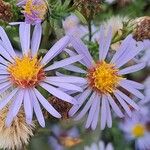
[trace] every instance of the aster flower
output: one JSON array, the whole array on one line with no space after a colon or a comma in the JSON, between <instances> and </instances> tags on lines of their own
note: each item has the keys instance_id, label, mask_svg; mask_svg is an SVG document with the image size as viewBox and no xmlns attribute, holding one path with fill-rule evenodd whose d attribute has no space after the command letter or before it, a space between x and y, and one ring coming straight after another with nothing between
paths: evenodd
<instances>
[{"instance_id":1,"label":"aster flower","mask_svg":"<svg viewBox=\"0 0 150 150\"><path fill-rule=\"evenodd\" d=\"M137 46L140 47L142 47L143 51L140 52L142 53L138 53L140 54L136 57L135 61L141 62L145 62L147 67L149 67L150 65L150 41L148 38L147 40L139 41L137 42Z\"/></svg>"},{"instance_id":2,"label":"aster flower","mask_svg":"<svg viewBox=\"0 0 150 150\"><path fill-rule=\"evenodd\" d=\"M142 100L142 104L144 104L150 102L150 77L147 77L144 82L144 88L145 86L144 91L145 98L143 102Z\"/></svg>"},{"instance_id":3,"label":"aster flower","mask_svg":"<svg viewBox=\"0 0 150 150\"><path fill-rule=\"evenodd\" d=\"M32 39L30 41L30 24L21 23L19 27L19 32L22 51L22 56L17 56L4 30L0 26L0 39L1 37L0 43L1 55L4 57L0 57L0 64L1 62L0 69L0 93L2 93L8 89L14 87L13 91L6 96L0 103L0 109L4 108L8 104L6 103L13 102L10 106L8 114L6 118L6 125L8 128L15 117L18 113L21 106L23 105L25 111L26 121L29 125L32 121L33 111L34 111L38 121L43 128L45 125L45 123L43 115L41 109L40 104L53 116L57 118L62 117L43 96L38 90L40 86L54 96L70 103L75 104L76 100L56 87L63 87L64 89L68 89L78 91L82 91L82 89L74 84L82 83L87 82L83 78L70 76L66 78L67 77L61 77L49 76L48 73L49 71L65 66L80 60L84 57L82 55L78 55L71 57L65 59L54 63L49 66L48 63L56 56L66 47L70 40L70 36L65 36L56 43L47 53L43 58L38 58L37 55L40 43L42 31L41 27L39 24L35 26L33 33Z\"/></svg>"},{"instance_id":4,"label":"aster flower","mask_svg":"<svg viewBox=\"0 0 150 150\"><path fill-rule=\"evenodd\" d=\"M22 0L20 1L19 1L17 5L20 7L24 8L23 9L22 13L24 14L25 18L25 22L27 23L34 24L32 25L36 24L41 23L44 18L47 11L47 1L45 0Z\"/></svg>"},{"instance_id":5,"label":"aster flower","mask_svg":"<svg viewBox=\"0 0 150 150\"><path fill-rule=\"evenodd\" d=\"M124 23L127 23L129 20L129 18L121 16L117 15L119 16L114 16L103 22L102 23L103 27L104 25L104 29L106 34L109 30L111 25L112 29L112 37L114 38L118 37L117 38L122 36L124 29ZM100 36L100 27L99 29L98 27L97 32L94 33L92 37L92 40L98 42L99 44ZM121 40L116 42L112 44L111 45L111 49L114 50L118 49L121 43Z\"/></svg>"},{"instance_id":6,"label":"aster flower","mask_svg":"<svg viewBox=\"0 0 150 150\"><path fill-rule=\"evenodd\" d=\"M104 142L103 141L99 141L98 145L95 143L92 144L91 147L89 147L85 146L84 150L114 150L114 149L111 143L108 143L106 147L105 146Z\"/></svg>"},{"instance_id":7,"label":"aster flower","mask_svg":"<svg viewBox=\"0 0 150 150\"><path fill-rule=\"evenodd\" d=\"M134 108L135 110L139 110L138 106L128 95L124 93L124 90L140 99L144 99L144 95L138 90L143 89L143 85L134 81L128 79L124 77L124 75L132 73L142 69L145 65L145 63L138 63L131 66L125 67L125 64L132 59L141 51L141 46L140 48L136 46L136 43L130 34L125 40L124 40L119 48L111 59L105 56L109 56L108 54L111 41L112 33L110 28L106 38L104 35L104 30L102 26L101 28L99 46L99 60L95 62L89 52L86 46L80 40L73 37L71 42L76 51L80 54L84 54L85 56L81 62L87 69L85 70L75 66L74 72L78 71L85 74L87 82L86 84L82 84L83 88L84 88L84 92L76 96L79 103L79 106L73 106L69 113L71 117L79 111L75 119L80 120L87 112L88 116L87 121L85 127L88 128L91 126L92 130L96 128L98 122L99 114L101 114L101 129L104 129L106 125L111 128L112 123L111 108L119 117L123 117L125 112L131 117L132 113L130 107ZM75 52L68 50L66 50L71 56L75 54ZM80 110L81 106L83 106L81 112ZM73 68L69 67L72 69L69 69L73 71Z\"/></svg>"},{"instance_id":8,"label":"aster flower","mask_svg":"<svg viewBox=\"0 0 150 150\"><path fill-rule=\"evenodd\" d=\"M147 124L148 126L148 119L147 121L148 116L147 116L148 114L143 111L138 112L140 113L137 112L133 112L133 117L131 118L126 117L124 121L119 124L120 129L123 131L128 141L129 140L134 140L135 142L135 149L138 150L138 149L141 150L148 150L150 147L150 134ZM144 107L143 109L145 109Z\"/></svg>"},{"instance_id":9,"label":"aster flower","mask_svg":"<svg viewBox=\"0 0 150 150\"><path fill-rule=\"evenodd\" d=\"M57 125L54 125L51 130L52 130L53 134L53 135L49 137L49 143L52 147L54 149L60 150L64 150L66 148L70 148L76 145L81 143L82 142L80 138L79 137L79 132L77 128L76 127L72 127L72 128L68 130L64 130L61 126Z\"/></svg>"},{"instance_id":10,"label":"aster flower","mask_svg":"<svg viewBox=\"0 0 150 150\"><path fill-rule=\"evenodd\" d=\"M79 20L77 16L73 14L72 14L66 18L64 18L66 19L62 21L63 27L65 31L66 34L71 34L75 36L76 37L81 38L87 34L88 34L88 28L85 26L81 25Z\"/></svg>"}]
</instances>

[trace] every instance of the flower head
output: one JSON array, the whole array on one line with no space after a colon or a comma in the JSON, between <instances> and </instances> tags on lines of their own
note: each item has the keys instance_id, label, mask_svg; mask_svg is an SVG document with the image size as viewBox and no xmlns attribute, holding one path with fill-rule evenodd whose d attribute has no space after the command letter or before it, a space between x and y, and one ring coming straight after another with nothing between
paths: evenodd
<instances>
[{"instance_id":1,"label":"flower head","mask_svg":"<svg viewBox=\"0 0 150 150\"><path fill-rule=\"evenodd\" d=\"M95 143L93 143L90 147L86 146L85 146L84 150L114 150L114 149L111 143L108 143L106 147L105 146L104 142L103 141L99 141L98 145Z\"/></svg>"},{"instance_id":2,"label":"flower head","mask_svg":"<svg viewBox=\"0 0 150 150\"><path fill-rule=\"evenodd\" d=\"M137 112L134 111L133 113L133 117L132 118L128 118L126 115L126 117L120 124L119 126L120 128L124 133L128 141L129 140L135 140L135 148L138 149L147 150L150 146L150 133L147 127L148 127L147 125L149 121L148 119L149 115L143 111ZM144 109L146 109L146 107L141 108Z\"/></svg>"},{"instance_id":3,"label":"flower head","mask_svg":"<svg viewBox=\"0 0 150 150\"><path fill-rule=\"evenodd\" d=\"M4 21L8 21L9 22L12 18L13 17L12 8L10 4L2 0L0 0L0 19Z\"/></svg>"},{"instance_id":4,"label":"flower head","mask_svg":"<svg viewBox=\"0 0 150 150\"><path fill-rule=\"evenodd\" d=\"M72 14L66 18L65 17L65 21L64 19L62 23L63 24L63 28L64 28L66 34L71 34L79 38L81 38L85 36L87 33L88 35L88 30L86 26L81 25L81 24L79 19L76 15Z\"/></svg>"},{"instance_id":5,"label":"flower head","mask_svg":"<svg viewBox=\"0 0 150 150\"><path fill-rule=\"evenodd\" d=\"M47 4L45 0L24 0L26 1L22 1L18 2L18 6L22 7L23 9L23 11L22 11L25 17L25 21L28 23L35 24L40 23L44 18L47 11Z\"/></svg>"},{"instance_id":6,"label":"flower head","mask_svg":"<svg viewBox=\"0 0 150 150\"><path fill-rule=\"evenodd\" d=\"M144 86L141 84L131 80L128 80L124 75L135 72L141 69L146 65L143 63L135 64L131 66L125 67L125 64L136 56L142 49L136 46L136 42L130 34L122 43L119 48L111 59L107 57L108 55L109 49L111 42L112 33L111 28L105 37L103 25L100 32L99 51L99 60L95 62L89 53L86 47L80 40L73 37L72 42L71 42L76 51L80 54L84 54L85 57L80 62L88 69L80 71L81 73L85 73L85 78L88 82L82 86L84 87L84 92L78 95L77 99L80 105L72 107L69 113L72 116L80 110L81 106L84 105L83 109L78 114L75 119L79 120L89 111L87 120L86 124L86 128L89 128L91 126L92 129L95 129L97 125L100 111L101 111L101 129L104 129L106 125L110 128L112 125L111 107L119 117L123 117L125 112L130 116L133 115L131 111L130 106L135 109L139 111L139 108L135 102L127 95L123 91L127 91L140 99L144 99L144 95L138 90L143 89ZM74 54L70 51L66 51L71 55ZM122 113L122 107L124 110Z\"/></svg>"},{"instance_id":7,"label":"flower head","mask_svg":"<svg viewBox=\"0 0 150 150\"><path fill-rule=\"evenodd\" d=\"M26 121L29 125L32 122L33 112L34 111L38 121L43 128L45 123L40 104L53 116L59 119L61 116L55 109L43 96L38 90L38 87L42 87L42 89L47 91L54 96L60 99L68 102L74 104L76 103L76 100L72 97L59 89L60 88L76 91L82 91L82 89L74 84L86 83L84 79L79 77L71 77L73 76L65 77L49 76L47 73L55 69L69 65L83 58L82 54L71 57L65 59L54 63L50 65L46 65L67 46L70 40L70 36L65 36L56 43L47 53L43 58L38 58L38 51L40 43L42 31L40 24L36 25L34 29L32 38L30 41L30 24L21 23L19 27L19 31L20 39L22 50L22 56L17 56L4 30L0 26L0 32L1 44L0 42L1 55L4 57L0 57L0 61L1 65L0 66L1 71L0 72L0 85L1 85L0 89L0 93L2 93L8 89L12 87L14 88L11 93L6 96L0 103L0 109L4 108L10 101L12 102L6 120L6 124L8 128L14 119L17 115L22 105L23 105L25 111Z\"/></svg>"},{"instance_id":8,"label":"flower head","mask_svg":"<svg viewBox=\"0 0 150 150\"><path fill-rule=\"evenodd\" d=\"M149 16L146 16L138 18L134 21L136 25L134 33L134 39L138 40L136 41L141 41L147 39L149 39L150 41L150 31L149 33L150 29L150 17Z\"/></svg>"},{"instance_id":9,"label":"flower head","mask_svg":"<svg viewBox=\"0 0 150 150\"><path fill-rule=\"evenodd\" d=\"M72 129L64 130L61 126L55 125L52 127L52 131L54 135L55 136L50 136L49 138L49 142L53 149L64 150L66 148L71 148L81 143L82 141L79 136L79 132L77 128L76 127L70 128Z\"/></svg>"}]
</instances>

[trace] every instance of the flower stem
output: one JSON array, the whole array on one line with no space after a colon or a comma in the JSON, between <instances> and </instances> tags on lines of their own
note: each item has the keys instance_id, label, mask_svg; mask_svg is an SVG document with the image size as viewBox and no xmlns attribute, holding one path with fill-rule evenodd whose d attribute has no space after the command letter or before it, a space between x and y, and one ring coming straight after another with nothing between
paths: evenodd
<instances>
[{"instance_id":1,"label":"flower stem","mask_svg":"<svg viewBox=\"0 0 150 150\"><path fill-rule=\"evenodd\" d=\"M91 41L92 37L92 29L91 24L91 20L89 20L88 23L89 37L89 41Z\"/></svg>"}]
</instances>

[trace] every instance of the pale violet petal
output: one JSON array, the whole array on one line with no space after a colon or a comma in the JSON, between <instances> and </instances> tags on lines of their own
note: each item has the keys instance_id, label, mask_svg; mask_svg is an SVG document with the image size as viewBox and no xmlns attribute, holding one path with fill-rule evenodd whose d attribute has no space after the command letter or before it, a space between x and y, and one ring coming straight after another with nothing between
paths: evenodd
<instances>
[{"instance_id":1,"label":"pale violet petal","mask_svg":"<svg viewBox=\"0 0 150 150\"><path fill-rule=\"evenodd\" d=\"M24 22L25 23L21 23L19 27L19 33L21 45L23 53L23 54L28 55L28 54L30 51L30 27L31 25Z\"/></svg>"},{"instance_id":2,"label":"pale violet petal","mask_svg":"<svg viewBox=\"0 0 150 150\"><path fill-rule=\"evenodd\" d=\"M37 89L34 89L35 94L39 101L48 112L53 116L57 118L61 118L61 116L54 108L41 94Z\"/></svg>"},{"instance_id":3,"label":"pale violet petal","mask_svg":"<svg viewBox=\"0 0 150 150\"><path fill-rule=\"evenodd\" d=\"M44 57L41 62L41 64L45 65L57 55L63 51L64 49L68 44L70 40L70 37L69 36L65 36L59 40L47 53Z\"/></svg>"},{"instance_id":4,"label":"pale violet petal","mask_svg":"<svg viewBox=\"0 0 150 150\"><path fill-rule=\"evenodd\" d=\"M42 127L45 127L45 122L44 118L40 105L36 96L34 92L33 91L32 89L30 92L30 94L32 98L33 104L33 108L37 119L39 123Z\"/></svg>"},{"instance_id":5,"label":"pale violet petal","mask_svg":"<svg viewBox=\"0 0 150 150\"><path fill-rule=\"evenodd\" d=\"M32 37L31 44L31 51L33 58L36 54L37 56L37 53L39 49L40 44L42 35L42 28L41 24L36 24L38 25L35 25Z\"/></svg>"},{"instance_id":6,"label":"pale violet petal","mask_svg":"<svg viewBox=\"0 0 150 150\"><path fill-rule=\"evenodd\" d=\"M83 57L83 55L75 55L77 56L70 57L60 61L56 62L50 66L46 68L45 67L45 71L53 70L59 68L66 66L81 60Z\"/></svg>"},{"instance_id":7,"label":"pale violet petal","mask_svg":"<svg viewBox=\"0 0 150 150\"><path fill-rule=\"evenodd\" d=\"M46 83L40 83L40 86L44 88L46 90L51 94L55 96L60 99L73 104L77 104L77 102L74 98L60 90Z\"/></svg>"}]
</instances>

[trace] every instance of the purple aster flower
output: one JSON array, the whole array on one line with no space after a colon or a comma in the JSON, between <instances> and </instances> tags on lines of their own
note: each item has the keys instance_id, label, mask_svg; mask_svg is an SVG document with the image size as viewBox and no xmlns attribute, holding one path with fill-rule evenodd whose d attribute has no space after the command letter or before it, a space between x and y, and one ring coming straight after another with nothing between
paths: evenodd
<instances>
[{"instance_id":1,"label":"purple aster flower","mask_svg":"<svg viewBox=\"0 0 150 150\"><path fill-rule=\"evenodd\" d=\"M143 107L142 110L142 111L138 112L133 111L133 116L132 118L126 117L119 125L120 129L124 132L126 139L130 141L133 140L135 141L135 149L138 150L148 150L150 147L150 140L149 123L149 119L148 121L149 114L145 113L145 111L143 111L144 108L145 110L145 107Z\"/></svg>"},{"instance_id":2,"label":"purple aster flower","mask_svg":"<svg viewBox=\"0 0 150 150\"><path fill-rule=\"evenodd\" d=\"M34 24L32 25L36 24L41 23L44 18L47 11L47 4L46 0L22 0L20 1L19 1L17 5L23 8L24 10L22 11L25 17L25 22L27 23Z\"/></svg>"},{"instance_id":3,"label":"purple aster flower","mask_svg":"<svg viewBox=\"0 0 150 150\"><path fill-rule=\"evenodd\" d=\"M124 77L124 75L135 72L145 67L145 63L138 63L131 66L126 67L125 64L136 56L142 49L136 46L136 42L130 34L122 43L119 48L111 59L106 59L106 56L108 56L109 49L111 42L112 35L111 28L105 37L103 25L100 31L99 54L99 60L95 62L92 57L88 51L87 47L84 45L82 41L72 36L71 44L79 54L83 54L85 56L81 62L81 63L88 69L84 70L76 66L70 65L72 66L67 66L67 69L76 72L85 73L86 77L85 78L87 82L86 84L82 84L85 92L81 93L76 97L79 103L79 106L73 106L69 112L70 116L72 116L77 113L78 109L79 111L82 106L82 110L77 115L75 119L79 120L83 117L88 113L88 116L85 127L88 128L91 126L92 130L96 128L98 122L99 114L101 114L101 129L104 129L106 125L111 128L112 122L111 107L119 117L123 117L125 112L131 117L132 113L130 107L135 108L133 109L139 110L138 105L123 91L126 91L140 99L144 99L144 96L139 90L143 89L143 85L134 81L128 79ZM68 50L65 51L71 55L71 56L75 55L75 52Z\"/></svg>"},{"instance_id":4,"label":"purple aster flower","mask_svg":"<svg viewBox=\"0 0 150 150\"><path fill-rule=\"evenodd\" d=\"M137 58L137 61L141 62L145 62L148 67L150 66L150 40L144 40L142 41L138 41L137 44L139 47L143 47L143 51L139 54L139 58Z\"/></svg>"},{"instance_id":5,"label":"purple aster flower","mask_svg":"<svg viewBox=\"0 0 150 150\"><path fill-rule=\"evenodd\" d=\"M144 91L145 99L142 101L141 102L142 105L149 104L150 104L150 76L148 76L145 80L143 84L144 84Z\"/></svg>"},{"instance_id":6,"label":"purple aster flower","mask_svg":"<svg viewBox=\"0 0 150 150\"><path fill-rule=\"evenodd\" d=\"M94 143L89 147L86 146L84 149L85 150L114 150L114 149L111 143L108 143L106 147L105 146L104 142L103 141L99 141L98 145L95 143Z\"/></svg>"},{"instance_id":7,"label":"purple aster flower","mask_svg":"<svg viewBox=\"0 0 150 150\"><path fill-rule=\"evenodd\" d=\"M58 150L64 150L66 148L70 148L76 145L81 143L81 139L79 137L79 132L77 128L76 127L72 127L72 128L68 130L64 130L61 126L57 125L54 125L51 130L52 130L52 134L53 132L52 136L49 137L49 143L51 146L51 148Z\"/></svg>"},{"instance_id":8,"label":"purple aster flower","mask_svg":"<svg viewBox=\"0 0 150 150\"><path fill-rule=\"evenodd\" d=\"M68 44L70 40L70 36L65 36L56 43L47 53L43 58L38 58L37 55L41 39L42 31L41 25L36 25L33 32L32 38L30 41L30 24L21 23L19 27L19 32L20 40L22 51L22 56L17 56L5 32L1 26L0 29L0 50L1 48L0 55L1 53L0 60L0 93L4 92L8 89L13 88L12 92L7 95L0 103L0 109L4 108L10 101L11 103L8 114L6 120L6 125L10 126L13 119L18 113L21 106L23 105L25 112L26 117L26 121L29 125L32 122L33 112L34 111L38 121L43 128L45 123L40 104L53 116L59 119L61 116L48 102L38 90L37 88L41 87L53 95L60 99L68 102L74 104L76 103L76 100L72 97L59 89L61 86L65 89L73 90L78 91L82 91L82 89L73 83L77 84L86 83L85 79L78 77L74 77L70 76L66 77L61 77L49 76L48 72L58 68L63 67L72 63L78 61L84 57L82 55L78 55L71 57L65 59L60 61L55 62L49 66L48 63L64 49Z\"/></svg>"},{"instance_id":9,"label":"purple aster flower","mask_svg":"<svg viewBox=\"0 0 150 150\"><path fill-rule=\"evenodd\" d=\"M81 25L81 24L78 17L76 15L72 14L71 15L66 18L66 19L62 21L63 27L65 31L66 34L70 34L76 37L81 38L86 37L84 36L88 35L88 28L85 26Z\"/></svg>"}]
</instances>

